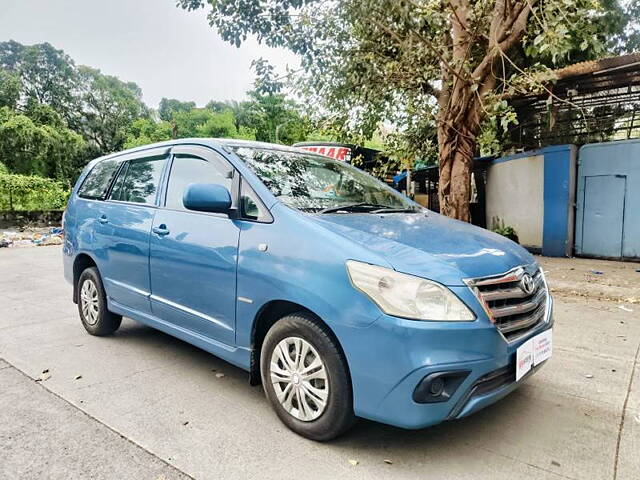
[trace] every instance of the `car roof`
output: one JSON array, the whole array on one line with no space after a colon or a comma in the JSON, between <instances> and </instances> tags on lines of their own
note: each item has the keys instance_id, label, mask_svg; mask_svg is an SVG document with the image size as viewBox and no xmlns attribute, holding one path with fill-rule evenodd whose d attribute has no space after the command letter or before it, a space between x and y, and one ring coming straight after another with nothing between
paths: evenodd
<instances>
[{"instance_id":1,"label":"car roof","mask_svg":"<svg viewBox=\"0 0 640 480\"><path fill-rule=\"evenodd\" d=\"M293 152L300 153L302 149L279 144L247 140L223 138L186 138L171 140L149 144L109 154L96 159L91 163L96 163L101 161L135 153L164 147L168 148L180 145L200 145L215 148L230 148L241 147L267 149Z\"/></svg>"}]
</instances>

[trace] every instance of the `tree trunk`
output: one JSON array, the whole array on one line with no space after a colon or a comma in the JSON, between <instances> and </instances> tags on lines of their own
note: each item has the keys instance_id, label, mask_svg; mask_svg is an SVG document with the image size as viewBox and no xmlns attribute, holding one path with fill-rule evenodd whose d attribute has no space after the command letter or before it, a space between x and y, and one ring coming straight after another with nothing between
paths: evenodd
<instances>
[{"instance_id":1,"label":"tree trunk","mask_svg":"<svg viewBox=\"0 0 640 480\"><path fill-rule=\"evenodd\" d=\"M469 206L471 193L471 174L473 170L473 160L477 145L477 138L480 128L480 120L477 107L473 105L463 110L449 109L440 118L438 129L439 159L439 194L440 214L467 222L471 221Z\"/></svg>"}]
</instances>

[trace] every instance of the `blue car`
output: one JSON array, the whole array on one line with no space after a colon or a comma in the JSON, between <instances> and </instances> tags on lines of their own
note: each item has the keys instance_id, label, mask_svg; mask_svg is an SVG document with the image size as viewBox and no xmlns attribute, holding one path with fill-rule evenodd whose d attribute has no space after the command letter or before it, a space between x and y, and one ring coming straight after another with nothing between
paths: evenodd
<instances>
[{"instance_id":1,"label":"blue car","mask_svg":"<svg viewBox=\"0 0 640 480\"><path fill-rule=\"evenodd\" d=\"M295 148L234 140L184 139L137 148L91 161L78 179L65 212L64 270L84 327L92 336L113 334L124 316L189 342L249 372L251 384L262 384L269 402L283 423L302 436L321 441L343 434L358 416L412 430L467 416L512 392L552 355L552 302L542 270L528 251L500 235L432 213L354 166Z\"/></svg>"}]
</instances>

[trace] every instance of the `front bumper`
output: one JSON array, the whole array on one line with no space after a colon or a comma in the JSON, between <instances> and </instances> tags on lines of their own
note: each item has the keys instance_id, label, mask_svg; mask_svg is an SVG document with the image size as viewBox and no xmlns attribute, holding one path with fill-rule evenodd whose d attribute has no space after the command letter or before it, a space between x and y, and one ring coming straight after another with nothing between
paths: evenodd
<instances>
[{"instance_id":1,"label":"front bumper","mask_svg":"<svg viewBox=\"0 0 640 480\"><path fill-rule=\"evenodd\" d=\"M485 316L473 322L424 322L400 319L384 315L370 326L349 337L358 339L344 346L352 376L355 412L358 416L404 428L415 429L437 424L443 421L464 417L497 401L517 388L543 365L536 367L519 381L515 383L515 360L517 348L530 338L552 327L553 323L551 298L550 297L546 320L516 342L508 344L492 323ZM468 375L447 401L436 403L418 403L412 398L416 387L425 376L444 371L469 371ZM466 294L461 289L460 296Z\"/></svg>"}]
</instances>

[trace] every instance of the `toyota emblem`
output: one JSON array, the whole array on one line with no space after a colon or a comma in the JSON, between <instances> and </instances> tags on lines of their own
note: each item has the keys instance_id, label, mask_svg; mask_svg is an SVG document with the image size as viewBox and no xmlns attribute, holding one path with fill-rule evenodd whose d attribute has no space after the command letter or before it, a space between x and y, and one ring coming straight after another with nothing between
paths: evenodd
<instances>
[{"instance_id":1,"label":"toyota emblem","mask_svg":"<svg viewBox=\"0 0 640 480\"><path fill-rule=\"evenodd\" d=\"M530 274L526 273L525 273L522 278L520 282L521 289L527 294L532 294L535 288L535 283L533 279Z\"/></svg>"}]
</instances>

